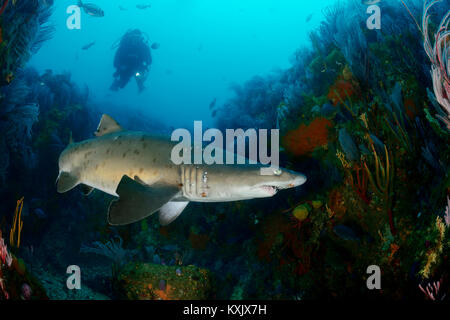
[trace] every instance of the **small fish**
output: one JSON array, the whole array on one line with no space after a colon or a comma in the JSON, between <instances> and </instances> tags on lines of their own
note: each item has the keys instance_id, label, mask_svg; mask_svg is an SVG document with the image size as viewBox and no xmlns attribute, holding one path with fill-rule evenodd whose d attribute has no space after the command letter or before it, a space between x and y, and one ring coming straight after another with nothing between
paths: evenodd
<instances>
[{"instance_id":1,"label":"small fish","mask_svg":"<svg viewBox=\"0 0 450 320\"><path fill-rule=\"evenodd\" d=\"M156 42L151 45L151 49L156 50L160 47L160 44Z\"/></svg>"},{"instance_id":2,"label":"small fish","mask_svg":"<svg viewBox=\"0 0 450 320\"><path fill-rule=\"evenodd\" d=\"M104 15L104 11L98 6L92 3L89 3L83 4L81 0L78 0L78 7L83 8L85 12L86 13L94 17L103 17Z\"/></svg>"},{"instance_id":3,"label":"small fish","mask_svg":"<svg viewBox=\"0 0 450 320\"><path fill-rule=\"evenodd\" d=\"M135 6L137 7L135 8L141 9L139 10L144 10L148 8L151 8L151 4L139 4Z\"/></svg>"},{"instance_id":4,"label":"small fish","mask_svg":"<svg viewBox=\"0 0 450 320\"><path fill-rule=\"evenodd\" d=\"M373 5L378 3L382 1L380 0L362 0L361 3L367 5Z\"/></svg>"},{"instance_id":5,"label":"small fish","mask_svg":"<svg viewBox=\"0 0 450 320\"><path fill-rule=\"evenodd\" d=\"M81 50L87 50L92 47L95 43L95 42L95 41L88 44L87 44L81 48L83 49Z\"/></svg>"},{"instance_id":6,"label":"small fish","mask_svg":"<svg viewBox=\"0 0 450 320\"><path fill-rule=\"evenodd\" d=\"M211 111L214 107L216 103L216 100L218 99L214 98L211 102L209 106L209 108Z\"/></svg>"},{"instance_id":7,"label":"small fish","mask_svg":"<svg viewBox=\"0 0 450 320\"><path fill-rule=\"evenodd\" d=\"M118 7L120 11L126 11L129 10L125 8L121 6Z\"/></svg>"},{"instance_id":8,"label":"small fish","mask_svg":"<svg viewBox=\"0 0 450 320\"><path fill-rule=\"evenodd\" d=\"M315 13L310 13L312 14L308 15L305 21L305 22L309 22L312 18L314 14Z\"/></svg>"}]
</instances>

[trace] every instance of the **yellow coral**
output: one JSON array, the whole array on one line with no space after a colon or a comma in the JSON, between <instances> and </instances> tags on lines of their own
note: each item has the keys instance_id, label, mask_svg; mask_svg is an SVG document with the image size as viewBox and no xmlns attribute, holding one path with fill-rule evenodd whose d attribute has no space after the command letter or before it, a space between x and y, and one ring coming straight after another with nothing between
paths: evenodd
<instances>
[{"instance_id":1,"label":"yellow coral","mask_svg":"<svg viewBox=\"0 0 450 320\"><path fill-rule=\"evenodd\" d=\"M294 209L293 214L294 217L301 222L302 221L303 221L308 217L309 213L309 211L306 205L299 205Z\"/></svg>"},{"instance_id":2,"label":"yellow coral","mask_svg":"<svg viewBox=\"0 0 450 320\"><path fill-rule=\"evenodd\" d=\"M330 219L334 217L335 213L334 214L333 210L328 207L328 204L326 204L326 210L328 214L328 216Z\"/></svg>"},{"instance_id":3,"label":"yellow coral","mask_svg":"<svg viewBox=\"0 0 450 320\"><path fill-rule=\"evenodd\" d=\"M20 238L23 225L23 221L21 219L21 214L23 207L24 197L23 197L17 201L15 212L12 225L10 232L10 243L11 247L14 247L19 248L20 246ZM13 241L17 230L17 242Z\"/></svg>"},{"instance_id":4,"label":"yellow coral","mask_svg":"<svg viewBox=\"0 0 450 320\"><path fill-rule=\"evenodd\" d=\"M445 225L441 218L437 216L436 220L436 224L435 226L439 234L437 239L436 242L436 246L431 250L427 253L427 261L425 265L421 271L419 272L424 278L428 278L430 277L432 272L432 268L437 262L439 255L442 253L443 249L443 242L445 234Z\"/></svg>"},{"instance_id":5,"label":"yellow coral","mask_svg":"<svg viewBox=\"0 0 450 320\"><path fill-rule=\"evenodd\" d=\"M318 200L314 200L316 201L312 201L312 205L314 209L317 209L321 208L323 204L322 201Z\"/></svg>"},{"instance_id":6,"label":"yellow coral","mask_svg":"<svg viewBox=\"0 0 450 320\"><path fill-rule=\"evenodd\" d=\"M342 165L344 168L345 169L350 169L351 167L350 163L346 160L345 155L339 150L337 150L336 155L340 161Z\"/></svg>"},{"instance_id":7,"label":"yellow coral","mask_svg":"<svg viewBox=\"0 0 450 320\"><path fill-rule=\"evenodd\" d=\"M367 116L366 113L364 113L360 116L360 120L364 123L364 126L368 129L369 129Z\"/></svg>"}]
</instances>

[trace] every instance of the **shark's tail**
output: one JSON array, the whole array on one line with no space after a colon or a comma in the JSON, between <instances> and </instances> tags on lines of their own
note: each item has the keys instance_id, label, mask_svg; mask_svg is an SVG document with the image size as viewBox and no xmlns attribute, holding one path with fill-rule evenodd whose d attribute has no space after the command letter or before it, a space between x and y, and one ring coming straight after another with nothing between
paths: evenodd
<instances>
[{"instance_id":1,"label":"shark's tail","mask_svg":"<svg viewBox=\"0 0 450 320\"><path fill-rule=\"evenodd\" d=\"M82 8L83 6L82 0L78 0L78 7Z\"/></svg>"}]
</instances>

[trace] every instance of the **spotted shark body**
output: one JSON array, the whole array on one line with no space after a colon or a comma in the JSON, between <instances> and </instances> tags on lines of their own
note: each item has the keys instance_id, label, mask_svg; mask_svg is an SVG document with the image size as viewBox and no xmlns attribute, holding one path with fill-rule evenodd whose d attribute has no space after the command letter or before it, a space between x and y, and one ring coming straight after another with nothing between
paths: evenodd
<instances>
[{"instance_id":1,"label":"spotted shark body","mask_svg":"<svg viewBox=\"0 0 450 320\"><path fill-rule=\"evenodd\" d=\"M107 115L103 115L94 138L77 143L71 143L61 154L59 160L59 175L57 181L57 191L61 193L66 192L81 184L84 194L89 194L94 188L117 197L109 206L108 222L113 225L124 225L138 221L158 211L161 224L167 225L178 217L190 201L205 202L217 202L234 201L273 196L280 189L292 188L303 184L306 180L304 175L283 169L274 169L273 175L260 175L260 165L194 165L186 164L176 165L171 160L171 153L175 143L167 139L140 132L126 131L113 119Z\"/></svg>"}]
</instances>

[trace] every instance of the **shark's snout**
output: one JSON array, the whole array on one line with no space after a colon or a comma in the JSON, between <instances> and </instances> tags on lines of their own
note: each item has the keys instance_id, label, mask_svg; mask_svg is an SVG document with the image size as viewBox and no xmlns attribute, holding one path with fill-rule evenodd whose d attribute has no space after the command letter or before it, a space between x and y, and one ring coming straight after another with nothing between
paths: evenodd
<instances>
[{"instance_id":1,"label":"shark's snout","mask_svg":"<svg viewBox=\"0 0 450 320\"><path fill-rule=\"evenodd\" d=\"M305 175L298 173L296 173L296 175L291 187L296 187L302 185L307 182L307 177Z\"/></svg>"},{"instance_id":2,"label":"shark's snout","mask_svg":"<svg viewBox=\"0 0 450 320\"><path fill-rule=\"evenodd\" d=\"M274 186L278 188L278 189L282 189L293 188L301 185L305 183L307 179L306 176L300 173L285 169L284 168L277 182L277 180L274 181Z\"/></svg>"}]
</instances>

